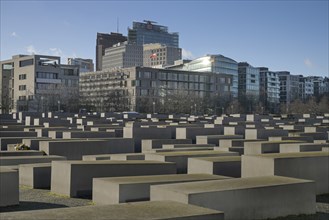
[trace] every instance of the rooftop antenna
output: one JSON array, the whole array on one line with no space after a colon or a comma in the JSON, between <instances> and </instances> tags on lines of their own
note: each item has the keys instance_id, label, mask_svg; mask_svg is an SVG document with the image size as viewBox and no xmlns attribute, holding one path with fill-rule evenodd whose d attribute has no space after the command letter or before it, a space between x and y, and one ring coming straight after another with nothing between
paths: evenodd
<instances>
[{"instance_id":1,"label":"rooftop antenna","mask_svg":"<svg viewBox=\"0 0 329 220\"><path fill-rule=\"evenodd\" d=\"M117 16L117 33L119 33L119 18Z\"/></svg>"}]
</instances>

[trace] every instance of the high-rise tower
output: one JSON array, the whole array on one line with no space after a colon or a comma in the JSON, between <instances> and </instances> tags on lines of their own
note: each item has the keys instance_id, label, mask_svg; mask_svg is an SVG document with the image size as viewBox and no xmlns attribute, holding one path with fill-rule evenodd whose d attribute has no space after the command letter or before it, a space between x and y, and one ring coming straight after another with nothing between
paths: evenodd
<instances>
[{"instance_id":1,"label":"high-rise tower","mask_svg":"<svg viewBox=\"0 0 329 220\"><path fill-rule=\"evenodd\" d=\"M127 37L119 33L114 33L112 32L111 34L101 33L97 33L96 46L96 70L98 71L102 69L102 55L103 57L105 53L105 49L111 47L115 44L122 42L127 41Z\"/></svg>"},{"instance_id":2,"label":"high-rise tower","mask_svg":"<svg viewBox=\"0 0 329 220\"><path fill-rule=\"evenodd\" d=\"M177 32L171 33L168 32L168 27L164 26L158 25L154 21L144 20L144 24L143 22L133 22L133 26L132 28L128 28L128 43L131 44L136 44L140 45L154 43L158 43L163 44L167 46L178 48L179 46L179 35Z\"/></svg>"}]
</instances>

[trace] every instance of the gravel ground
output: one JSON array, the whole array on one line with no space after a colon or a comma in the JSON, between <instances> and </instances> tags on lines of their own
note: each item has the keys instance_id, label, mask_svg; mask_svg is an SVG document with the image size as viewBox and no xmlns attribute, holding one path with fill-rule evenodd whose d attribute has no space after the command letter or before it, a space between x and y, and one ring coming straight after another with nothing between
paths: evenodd
<instances>
[{"instance_id":1,"label":"gravel ground","mask_svg":"<svg viewBox=\"0 0 329 220\"><path fill-rule=\"evenodd\" d=\"M31 210L35 210L57 208L83 206L93 205L93 201L89 199L75 198L70 198L65 196L61 196L53 194L48 190L32 189L24 187L20 187L20 205L16 206L4 207L0 208L0 212L24 211ZM316 204L317 213L314 215L309 215L289 216L285 217L275 218L275 220L329 220L329 194L317 196L317 206Z\"/></svg>"},{"instance_id":2,"label":"gravel ground","mask_svg":"<svg viewBox=\"0 0 329 220\"><path fill-rule=\"evenodd\" d=\"M20 187L20 204L17 206L1 207L0 212L24 211L31 210L47 209L56 208L71 207L80 206L93 205L92 200L87 199L73 198L68 198L70 197L56 195L50 192L50 190L32 189L24 187Z\"/></svg>"}]
</instances>

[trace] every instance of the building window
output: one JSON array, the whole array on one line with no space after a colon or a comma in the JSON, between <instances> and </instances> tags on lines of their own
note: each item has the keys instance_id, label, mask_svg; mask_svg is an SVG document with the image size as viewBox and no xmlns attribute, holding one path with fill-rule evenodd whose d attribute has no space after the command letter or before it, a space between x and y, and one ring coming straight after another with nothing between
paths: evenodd
<instances>
[{"instance_id":1,"label":"building window","mask_svg":"<svg viewBox=\"0 0 329 220\"><path fill-rule=\"evenodd\" d=\"M19 101L25 101L26 100L26 96L19 96Z\"/></svg>"},{"instance_id":2,"label":"building window","mask_svg":"<svg viewBox=\"0 0 329 220\"><path fill-rule=\"evenodd\" d=\"M26 85L19 85L19 90L21 91L26 90Z\"/></svg>"},{"instance_id":3,"label":"building window","mask_svg":"<svg viewBox=\"0 0 329 220\"><path fill-rule=\"evenodd\" d=\"M74 74L74 69L64 69L64 75L73 76L78 74Z\"/></svg>"},{"instance_id":4,"label":"building window","mask_svg":"<svg viewBox=\"0 0 329 220\"><path fill-rule=\"evenodd\" d=\"M28 110L27 105L19 105L18 109L19 107L19 111L27 111Z\"/></svg>"},{"instance_id":5,"label":"building window","mask_svg":"<svg viewBox=\"0 0 329 220\"><path fill-rule=\"evenodd\" d=\"M29 59L27 60L23 60L19 62L19 66L22 67L26 66L33 65L33 61L35 61L33 59Z\"/></svg>"},{"instance_id":6,"label":"building window","mask_svg":"<svg viewBox=\"0 0 329 220\"><path fill-rule=\"evenodd\" d=\"M52 79L58 79L58 75L57 73L41 72L37 72L37 78Z\"/></svg>"},{"instance_id":7,"label":"building window","mask_svg":"<svg viewBox=\"0 0 329 220\"><path fill-rule=\"evenodd\" d=\"M20 74L19 76L19 80L25 80L26 78L26 74Z\"/></svg>"}]
</instances>

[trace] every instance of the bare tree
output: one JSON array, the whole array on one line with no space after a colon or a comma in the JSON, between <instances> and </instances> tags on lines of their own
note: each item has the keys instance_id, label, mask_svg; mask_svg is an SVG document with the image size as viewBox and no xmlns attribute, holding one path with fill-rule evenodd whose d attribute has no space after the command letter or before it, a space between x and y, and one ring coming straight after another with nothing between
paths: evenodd
<instances>
[{"instance_id":1,"label":"bare tree","mask_svg":"<svg viewBox=\"0 0 329 220\"><path fill-rule=\"evenodd\" d=\"M318 111L321 113L328 113L329 111L329 95L324 95L320 100L318 106Z\"/></svg>"}]
</instances>

